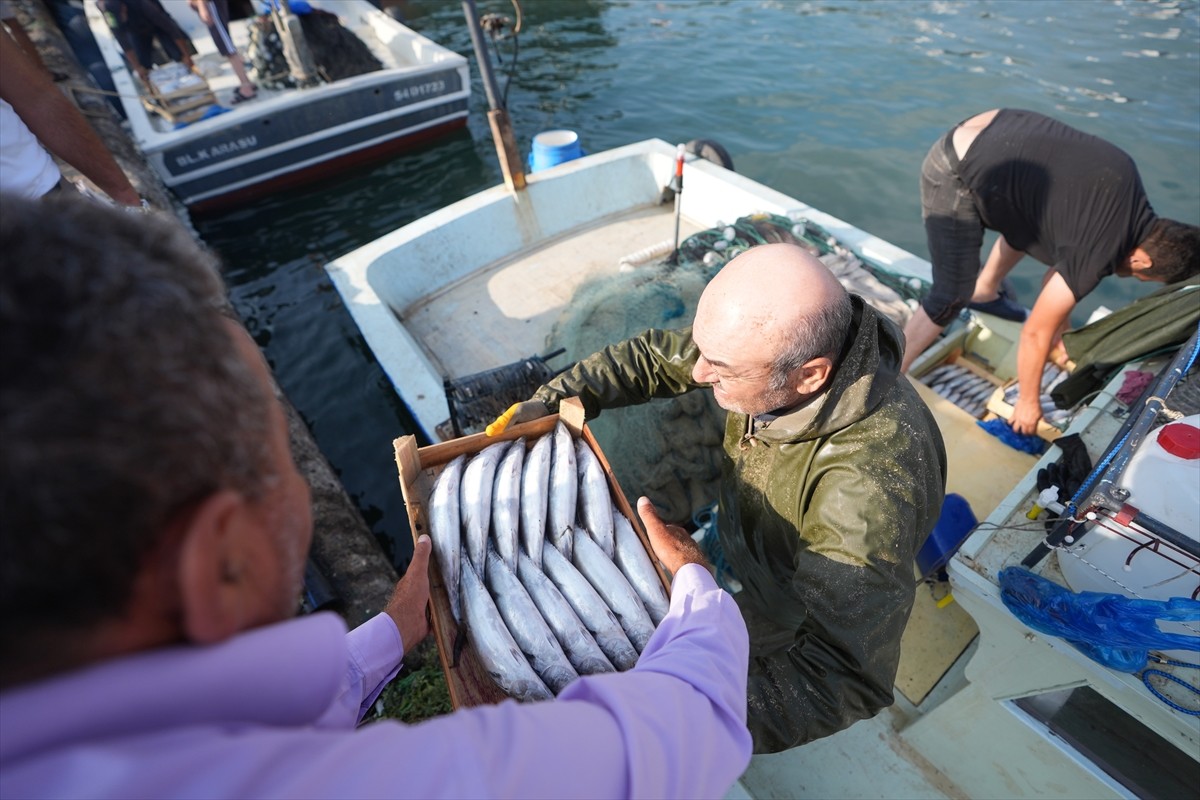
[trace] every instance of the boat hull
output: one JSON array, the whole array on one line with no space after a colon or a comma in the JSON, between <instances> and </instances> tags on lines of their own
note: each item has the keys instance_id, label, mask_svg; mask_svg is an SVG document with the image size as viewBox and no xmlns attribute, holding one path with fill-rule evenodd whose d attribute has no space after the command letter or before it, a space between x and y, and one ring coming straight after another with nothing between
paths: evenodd
<instances>
[{"instance_id":1,"label":"boat hull","mask_svg":"<svg viewBox=\"0 0 1200 800\"><path fill-rule=\"evenodd\" d=\"M268 194L316 181L352 166L368 163L429 142L466 125L471 78L464 58L412 32L363 0L345 0L324 4L339 13L344 25L371 44L384 69L304 89L259 90L259 98L173 130L146 109L138 96L139 87L129 73L105 20L89 2L89 22L120 92L136 143L163 181L192 212L203 213L241 205ZM218 98L233 90L224 60L214 53L203 28L195 30L194 20L179 12L176 17L197 46L197 59ZM236 21L230 26L240 47L244 47L246 22Z\"/></svg>"}]
</instances>

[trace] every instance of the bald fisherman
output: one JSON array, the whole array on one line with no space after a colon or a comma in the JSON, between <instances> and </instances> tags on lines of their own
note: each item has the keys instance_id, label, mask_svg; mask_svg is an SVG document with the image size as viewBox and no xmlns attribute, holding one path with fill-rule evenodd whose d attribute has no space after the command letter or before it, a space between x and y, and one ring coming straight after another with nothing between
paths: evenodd
<instances>
[{"instance_id":1,"label":"bald fisherman","mask_svg":"<svg viewBox=\"0 0 1200 800\"><path fill-rule=\"evenodd\" d=\"M702 293L692 328L672 331L651 330L588 357L544 386L490 431L552 413L564 397L579 396L590 419L603 410L709 388L727 414L717 528L725 556L744 588L735 596L751 634L747 713L756 753L781 751L834 733L891 705L901 639L914 599L913 559L939 516L946 478L945 448L933 417L899 369L904 343L899 329L860 298L846 292L824 265L798 246L767 243L739 255L721 270Z\"/></svg>"},{"instance_id":2,"label":"bald fisherman","mask_svg":"<svg viewBox=\"0 0 1200 800\"><path fill-rule=\"evenodd\" d=\"M1181 281L1200 271L1200 227L1158 217L1151 207L1131 156L1110 143L1033 111L995 109L971 117L949 131L932 146L922 166L921 187L922 210L932 265L933 286L906 326L905 371L965 306L1023 323L1018 347L1017 368L1019 395L1010 424L1016 433L1033 434L1041 417L1041 380L1044 367L1076 304L1108 275L1165 283ZM1047 265L1040 292L1029 313L1002 291L1002 281L1027 253ZM985 227L1001 233L981 268L980 257Z\"/></svg>"}]
</instances>

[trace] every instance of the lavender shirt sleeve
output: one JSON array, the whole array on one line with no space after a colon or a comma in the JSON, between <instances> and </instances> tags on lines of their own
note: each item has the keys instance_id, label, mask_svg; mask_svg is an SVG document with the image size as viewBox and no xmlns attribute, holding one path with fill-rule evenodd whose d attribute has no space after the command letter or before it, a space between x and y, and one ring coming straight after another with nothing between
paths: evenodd
<instances>
[{"instance_id":1,"label":"lavender shirt sleeve","mask_svg":"<svg viewBox=\"0 0 1200 800\"><path fill-rule=\"evenodd\" d=\"M745 721L749 637L737 606L702 566L686 565L675 575L670 612L659 626L633 671L581 678L566 688L555 701L522 706L514 701L462 711L410 727L391 722L375 723L357 731L355 757L365 762L352 785L341 784L341 791L364 796L377 794L388 780L403 780L404 794L411 797L676 797L685 798L722 797L749 763L752 745ZM401 747L406 765L402 777L379 768Z\"/></svg>"},{"instance_id":2,"label":"lavender shirt sleeve","mask_svg":"<svg viewBox=\"0 0 1200 800\"><path fill-rule=\"evenodd\" d=\"M380 613L345 635L349 656L338 694L316 724L319 728L352 728L363 718L384 688L399 672L404 651L403 641L394 622L386 613Z\"/></svg>"},{"instance_id":3,"label":"lavender shirt sleeve","mask_svg":"<svg viewBox=\"0 0 1200 800\"><path fill-rule=\"evenodd\" d=\"M390 618L378 617L346 635L340 618L324 614L269 626L217 646L165 648L1 693L0 796L201 797L459 798L463 797L590 798L722 797L750 760L751 740L746 724L747 632L735 603L699 565L681 567L673 586L670 610L632 671L578 678L553 701L522 705L514 701L457 712L413 726L390 720L353 728L361 713L399 666L403 644Z\"/></svg>"}]
</instances>

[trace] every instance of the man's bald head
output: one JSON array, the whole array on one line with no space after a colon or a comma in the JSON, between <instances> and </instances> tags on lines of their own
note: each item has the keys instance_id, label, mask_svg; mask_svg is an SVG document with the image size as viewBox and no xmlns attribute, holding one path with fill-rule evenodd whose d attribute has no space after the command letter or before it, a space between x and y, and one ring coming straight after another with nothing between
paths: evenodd
<instances>
[{"instance_id":1,"label":"man's bald head","mask_svg":"<svg viewBox=\"0 0 1200 800\"><path fill-rule=\"evenodd\" d=\"M848 320L829 335L823 331L822 317L828 315L830 309L849 308L847 292L823 263L805 249L793 244L779 243L754 247L730 261L712 280L701 297L697 316L710 314L760 339L772 349L772 361L784 360L790 352L808 353L808 358L823 356L836 360Z\"/></svg>"},{"instance_id":2,"label":"man's bald head","mask_svg":"<svg viewBox=\"0 0 1200 800\"><path fill-rule=\"evenodd\" d=\"M716 366L737 365L743 373L766 372L771 401L779 400L778 393L794 384L800 368L816 359L826 359L828 369L823 370L817 390L824 384L836 363L851 320L851 307L847 291L818 259L799 246L781 243L756 246L730 261L711 281L700 298L693 332L704 360ZM810 382L800 394L811 394L814 389ZM705 382L715 382L712 377L699 377Z\"/></svg>"}]
</instances>

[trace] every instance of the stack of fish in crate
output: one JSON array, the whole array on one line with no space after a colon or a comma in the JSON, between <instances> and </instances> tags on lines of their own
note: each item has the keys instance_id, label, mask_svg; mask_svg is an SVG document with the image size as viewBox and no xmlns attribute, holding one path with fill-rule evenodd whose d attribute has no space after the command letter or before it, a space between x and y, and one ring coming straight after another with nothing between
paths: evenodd
<instances>
[{"instance_id":1,"label":"stack of fish in crate","mask_svg":"<svg viewBox=\"0 0 1200 800\"><path fill-rule=\"evenodd\" d=\"M998 387L995 381L962 363L941 363L919 378L936 393L976 418L982 418L987 408L988 401Z\"/></svg>"},{"instance_id":2,"label":"stack of fish in crate","mask_svg":"<svg viewBox=\"0 0 1200 800\"><path fill-rule=\"evenodd\" d=\"M669 605L664 577L650 557L645 541L631 523L632 512L585 429L549 419L516 428L500 441L478 434L420 450L414 456L411 436L397 441L397 456L414 536L427 531L433 540L432 591L434 628L452 700L456 706L493 702L506 696L525 701L549 699L580 675L631 669Z\"/></svg>"}]
</instances>

